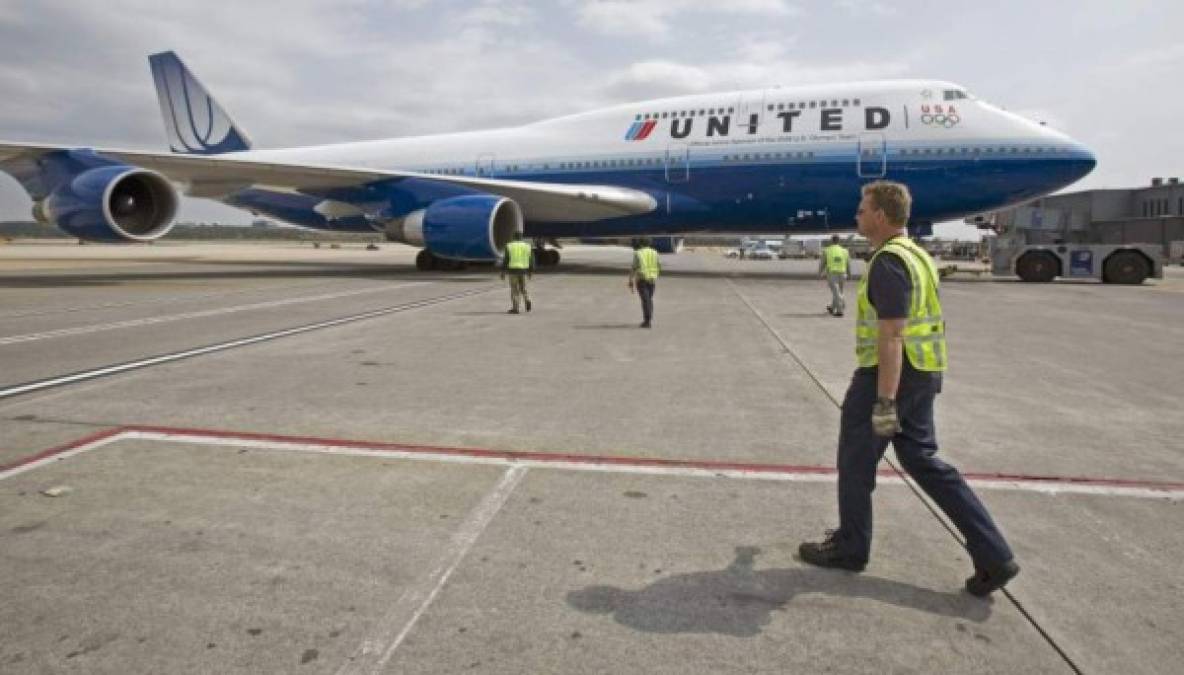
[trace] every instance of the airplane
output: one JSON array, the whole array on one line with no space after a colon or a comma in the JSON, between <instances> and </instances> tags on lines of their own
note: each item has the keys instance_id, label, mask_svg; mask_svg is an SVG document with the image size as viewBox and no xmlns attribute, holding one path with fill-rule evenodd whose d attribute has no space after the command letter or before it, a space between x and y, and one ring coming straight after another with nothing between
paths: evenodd
<instances>
[{"instance_id":1,"label":"airplane","mask_svg":"<svg viewBox=\"0 0 1184 675\"><path fill-rule=\"evenodd\" d=\"M980 100L958 84L934 80L903 80L772 88L665 98L613 106L510 128L282 149L254 149L250 140L173 51L149 57L171 153L0 142L0 169L14 176L34 201L33 216L81 239L105 242L148 242L169 233L182 195L209 199L307 228L382 233L390 240L419 247L417 269L455 269L469 262L495 262L516 231L535 243L539 265L559 264L555 240L664 236L674 248L676 236L691 233L827 233L853 230L861 185L880 178L904 182L915 196L909 234L928 237L933 223L997 209L1052 193L1087 175L1097 163L1090 149L1063 133Z\"/></svg>"}]
</instances>

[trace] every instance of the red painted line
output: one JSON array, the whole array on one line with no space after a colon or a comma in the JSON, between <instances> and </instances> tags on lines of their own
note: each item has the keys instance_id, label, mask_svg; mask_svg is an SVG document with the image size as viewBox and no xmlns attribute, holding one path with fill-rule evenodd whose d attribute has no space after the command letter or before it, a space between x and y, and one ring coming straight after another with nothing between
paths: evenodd
<instances>
[{"instance_id":1,"label":"red painted line","mask_svg":"<svg viewBox=\"0 0 1184 675\"><path fill-rule=\"evenodd\" d=\"M128 426L123 430L215 438L318 445L379 451L413 453L546 462L662 468L679 468L712 471L728 471L793 474L836 475L835 467L823 466L723 462L708 460L680 460L656 458L494 450L490 449L401 444L389 442L349 440L344 439L186 428L147 426ZM1008 481L1033 483L1087 485L1173 490L1184 489L1184 482L999 473L963 473L964 477L973 480ZM895 477L896 473L889 469L880 469L876 474L882 477Z\"/></svg>"},{"instance_id":2,"label":"red painted line","mask_svg":"<svg viewBox=\"0 0 1184 675\"><path fill-rule=\"evenodd\" d=\"M835 467L824 466L723 462L708 460L683 460L656 458L517 451L405 444L389 442L220 430L215 429L138 425L131 425L107 430L41 452L8 465L0 466L0 471L5 471L71 450L96 441L131 432L137 432L187 436L232 442L238 440L321 446L379 452L437 455L551 463L575 463L595 465L683 469L723 472L743 472L791 475L837 475ZM963 473L968 480L997 481L1053 485L1088 485L1102 487L1139 488L1154 490L1184 490L1184 482L1000 473ZM877 471L879 477L896 477L895 473L888 468Z\"/></svg>"},{"instance_id":3,"label":"red painted line","mask_svg":"<svg viewBox=\"0 0 1184 675\"><path fill-rule=\"evenodd\" d=\"M560 462L659 468L677 468L722 471L735 471L829 475L837 472L833 467L783 465L777 464L731 463L697 460L682 460L518 451L507 451L478 448L466 448L404 444L398 443L301 436L293 436L259 433L135 425L124 427L124 431L196 436L203 438L287 443L393 452L458 456L525 461Z\"/></svg>"},{"instance_id":4,"label":"red painted line","mask_svg":"<svg viewBox=\"0 0 1184 675\"><path fill-rule=\"evenodd\" d=\"M56 446L7 464L0 465L0 473L4 472L70 451L88 444L116 436L124 432L124 428L116 427L83 437L62 445Z\"/></svg>"}]
</instances>

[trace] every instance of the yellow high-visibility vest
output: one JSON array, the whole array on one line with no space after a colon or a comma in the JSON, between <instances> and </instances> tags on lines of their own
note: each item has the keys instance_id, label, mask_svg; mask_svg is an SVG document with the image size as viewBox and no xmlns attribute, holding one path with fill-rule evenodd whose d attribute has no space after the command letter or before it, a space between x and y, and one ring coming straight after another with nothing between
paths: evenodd
<instances>
[{"instance_id":1,"label":"yellow high-visibility vest","mask_svg":"<svg viewBox=\"0 0 1184 675\"><path fill-rule=\"evenodd\" d=\"M909 312L903 336L904 353L914 368L920 371L941 372L946 370L948 358L943 316L938 293L939 277L934 261L921 247L906 237L901 236L889 240L875 252L859 285L856 330L856 355L860 367L876 366L878 362L878 315L868 299L867 291L871 268L878 256L885 252L891 252L900 258L908 271L912 287Z\"/></svg>"},{"instance_id":2,"label":"yellow high-visibility vest","mask_svg":"<svg viewBox=\"0 0 1184 675\"><path fill-rule=\"evenodd\" d=\"M531 249L531 245L523 241L512 241L506 245L506 254L508 257L508 268L512 270L526 270L530 268Z\"/></svg>"},{"instance_id":3,"label":"yellow high-visibility vest","mask_svg":"<svg viewBox=\"0 0 1184 675\"><path fill-rule=\"evenodd\" d=\"M826 262L826 269L829 274L847 274L849 254L845 248L838 244L830 244L824 250L824 254Z\"/></svg>"},{"instance_id":4,"label":"yellow high-visibility vest","mask_svg":"<svg viewBox=\"0 0 1184 675\"><path fill-rule=\"evenodd\" d=\"M635 258L637 265L638 274L641 279L652 282L658 278L660 271L660 266L657 251L649 247L644 247L635 251Z\"/></svg>"}]
</instances>

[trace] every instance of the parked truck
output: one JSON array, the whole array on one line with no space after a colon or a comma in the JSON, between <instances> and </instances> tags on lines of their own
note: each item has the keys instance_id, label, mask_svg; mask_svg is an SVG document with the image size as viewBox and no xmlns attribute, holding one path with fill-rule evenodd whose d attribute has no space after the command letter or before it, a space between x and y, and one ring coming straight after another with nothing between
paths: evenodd
<instances>
[{"instance_id":1,"label":"parked truck","mask_svg":"<svg viewBox=\"0 0 1184 675\"><path fill-rule=\"evenodd\" d=\"M1079 212L1036 206L1021 206L1004 211L980 215L965 219L967 223L996 232L989 240L989 256L992 274L999 276L1015 275L1024 282L1049 282L1056 278L1095 279L1107 283L1142 285L1146 278L1163 278L1163 246L1154 243L1109 241L1100 226L1090 222Z\"/></svg>"}]
</instances>

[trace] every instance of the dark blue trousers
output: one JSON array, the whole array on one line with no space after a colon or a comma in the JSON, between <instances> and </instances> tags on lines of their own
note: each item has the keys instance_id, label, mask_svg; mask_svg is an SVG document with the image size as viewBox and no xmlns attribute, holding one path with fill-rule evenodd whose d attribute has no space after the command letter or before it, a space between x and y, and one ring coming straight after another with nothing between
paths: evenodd
<instances>
[{"instance_id":1,"label":"dark blue trousers","mask_svg":"<svg viewBox=\"0 0 1184 675\"><path fill-rule=\"evenodd\" d=\"M647 323L651 322L653 314L653 297L655 290L655 282L638 279L636 283L636 287L641 303L643 315L643 320Z\"/></svg>"},{"instance_id":2,"label":"dark blue trousers","mask_svg":"<svg viewBox=\"0 0 1184 675\"><path fill-rule=\"evenodd\" d=\"M992 567L1014 557L1011 550L985 508L957 470L936 457L938 449L934 419L934 401L941 388L941 377L915 371L906 361L897 396L897 405L902 431L890 439L877 437L871 424L871 413L877 397L877 368L861 368L856 370L842 405L837 467L841 542L847 554L866 561L870 553L873 526L872 499L878 465L889 443L893 445L901 466L942 510L967 540L967 548L976 567Z\"/></svg>"}]
</instances>

